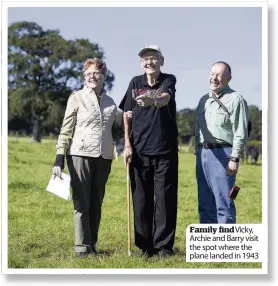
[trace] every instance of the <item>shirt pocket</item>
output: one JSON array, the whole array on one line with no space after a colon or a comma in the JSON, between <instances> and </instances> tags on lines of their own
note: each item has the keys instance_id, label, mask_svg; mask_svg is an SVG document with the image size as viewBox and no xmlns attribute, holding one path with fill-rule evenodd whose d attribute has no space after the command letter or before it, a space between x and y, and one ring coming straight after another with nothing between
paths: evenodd
<instances>
[{"instance_id":1,"label":"shirt pocket","mask_svg":"<svg viewBox=\"0 0 278 286\"><path fill-rule=\"evenodd\" d=\"M221 110L219 110L215 111L215 112L211 114L211 118L212 118L215 125L220 126L227 126L228 120L228 116L226 112Z\"/></svg>"}]
</instances>

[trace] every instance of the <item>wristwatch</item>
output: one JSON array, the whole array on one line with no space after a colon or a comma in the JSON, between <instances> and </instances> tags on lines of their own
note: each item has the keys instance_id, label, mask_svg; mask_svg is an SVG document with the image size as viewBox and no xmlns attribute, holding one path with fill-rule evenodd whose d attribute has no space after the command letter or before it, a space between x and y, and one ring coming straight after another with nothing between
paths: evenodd
<instances>
[{"instance_id":1,"label":"wristwatch","mask_svg":"<svg viewBox=\"0 0 278 286\"><path fill-rule=\"evenodd\" d=\"M231 157L230 156L230 161L237 162L239 162L239 158Z\"/></svg>"}]
</instances>

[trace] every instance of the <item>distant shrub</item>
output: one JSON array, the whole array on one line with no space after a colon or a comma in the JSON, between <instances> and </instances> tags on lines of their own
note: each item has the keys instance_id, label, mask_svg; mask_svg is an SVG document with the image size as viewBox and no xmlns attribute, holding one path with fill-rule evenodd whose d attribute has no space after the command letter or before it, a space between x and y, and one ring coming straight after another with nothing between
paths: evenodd
<instances>
[{"instance_id":1,"label":"distant shrub","mask_svg":"<svg viewBox=\"0 0 278 286\"><path fill-rule=\"evenodd\" d=\"M252 146L257 147L261 155L262 151L262 141L255 140L251 140L247 142L247 146L250 147Z\"/></svg>"}]
</instances>

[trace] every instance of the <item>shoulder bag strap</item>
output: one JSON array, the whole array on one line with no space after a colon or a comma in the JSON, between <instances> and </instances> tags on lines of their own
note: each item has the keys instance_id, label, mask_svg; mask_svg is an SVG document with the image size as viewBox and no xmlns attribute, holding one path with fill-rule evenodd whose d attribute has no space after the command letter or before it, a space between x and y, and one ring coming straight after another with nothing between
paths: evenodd
<instances>
[{"instance_id":1,"label":"shoulder bag strap","mask_svg":"<svg viewBox=\"0 0 278 286\"><path fill-rule=\"evenodd\" d=\"M224 105L214 93L215 92L212 92L212 96L216 102L220 105L223 110L230 116L230 114L228 110Z\"/></svg>"}]
</instances>

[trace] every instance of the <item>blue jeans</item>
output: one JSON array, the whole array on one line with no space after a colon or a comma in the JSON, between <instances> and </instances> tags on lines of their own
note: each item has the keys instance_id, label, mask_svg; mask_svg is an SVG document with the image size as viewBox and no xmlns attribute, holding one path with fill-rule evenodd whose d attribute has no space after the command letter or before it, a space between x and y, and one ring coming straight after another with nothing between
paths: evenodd
<instances>
[{"instance_id":1,"label":"blue jeans","mask_svg":"<svg viewBox=\"0 0 278 286\"><path fill-rule=\"evenodd\" d=\"M198 206L200 223L236 223L236 211L234 201L228 197L229 190L231 189L235 182L236 176L227 177L226 170L232 150L232 148L230 147L207 149L200 147L197 152L196 170L196 174L198 189Z\"/></svg>"}]
</instances>

